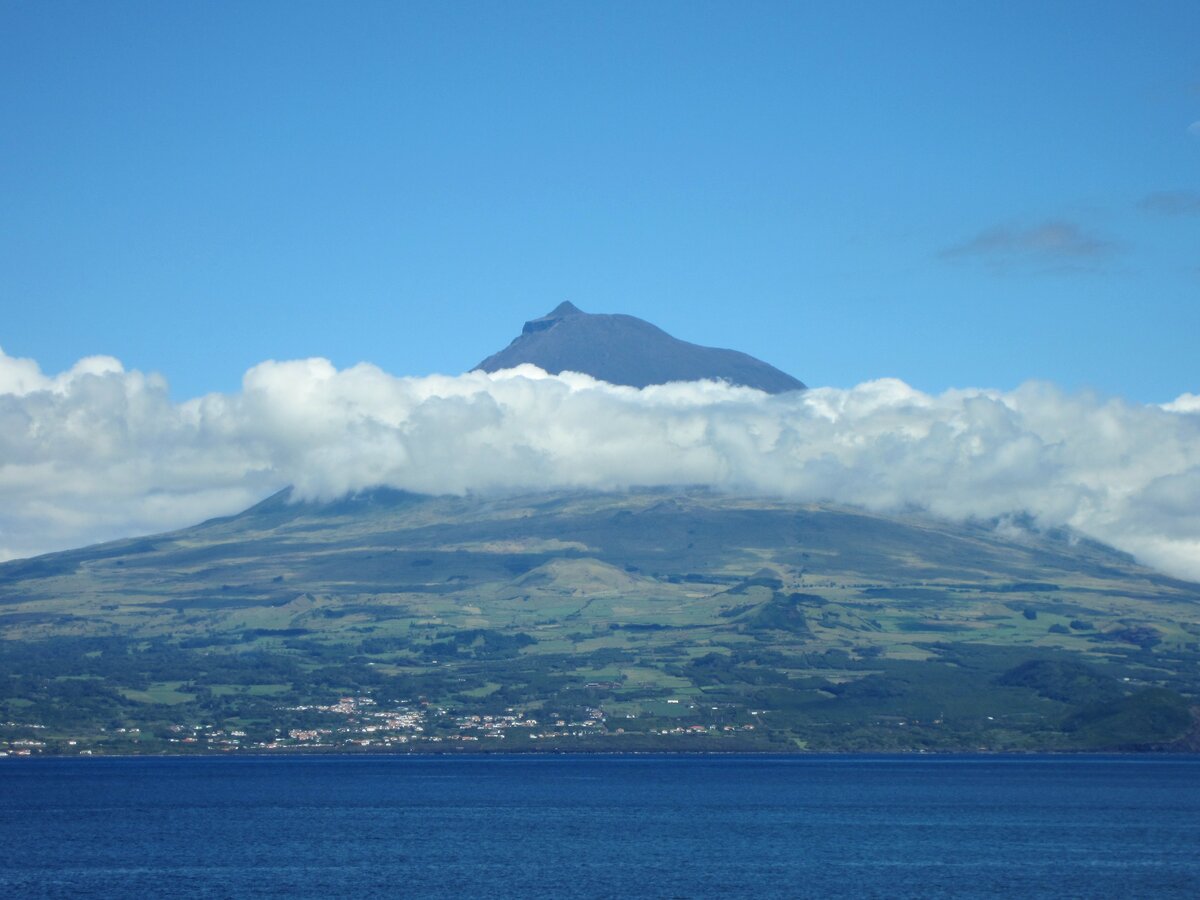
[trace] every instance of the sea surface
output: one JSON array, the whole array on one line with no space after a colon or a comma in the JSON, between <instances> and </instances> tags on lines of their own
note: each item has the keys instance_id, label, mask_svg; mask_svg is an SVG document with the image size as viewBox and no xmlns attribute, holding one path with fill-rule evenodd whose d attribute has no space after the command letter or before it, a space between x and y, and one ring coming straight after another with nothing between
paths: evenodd
<instances>
[{"instance_id":1,"label":"sea surface","mask_svg":"<svg viewBox=\"0 0 1200 900\"><path fill-rule=\"evenodd\" d=\"M581 756L156 758L0 760L0 897L649 897L1200 897L1200 757Z\"/></svg>"}]
</instances>

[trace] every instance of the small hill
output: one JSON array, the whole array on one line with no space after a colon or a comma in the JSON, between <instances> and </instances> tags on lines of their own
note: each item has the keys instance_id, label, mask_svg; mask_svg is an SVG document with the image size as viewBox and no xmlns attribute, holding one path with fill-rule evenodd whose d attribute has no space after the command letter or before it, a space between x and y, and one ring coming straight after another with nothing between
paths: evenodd
<instances>
[{"instance_id":1,"label":"small hill","mask_svg":"<svg viewBox=\"0 0 1200 900\"><path fill-rule=\"evenodd\" d=\"M638 587L638 581L621 569L594 559L554 559L513 580L514 587L526 590L556 591L574 596L591 596L628 593Z\"/></svg>"}]
</instances>

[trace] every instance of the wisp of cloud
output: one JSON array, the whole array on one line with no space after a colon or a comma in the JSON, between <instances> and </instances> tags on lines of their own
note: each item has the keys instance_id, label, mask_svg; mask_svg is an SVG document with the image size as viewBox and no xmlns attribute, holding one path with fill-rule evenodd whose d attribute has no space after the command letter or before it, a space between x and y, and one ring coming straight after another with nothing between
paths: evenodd
<instances>
[{"instance_id":1,"label":"wisp of cloud","mask_svg":"<svg viewBox=\"0 0 1200 900\"><path fill-rule=\"evenodd\" d=\"M930 396L894 379L773 396L716 382L692 382L633 389L570 373L553 377L533 367L457 376L397 377L365 363L340 371L324 359L261 363L245 373L241 391L173 403L163 378L126 370L112 357L89 357L62 374L46 376L34 362L0 355L0 555L8 558L188 525L210 516L236 512L284 485L295 485L297 497L323 499L381 484L424 493L483 494L561 488L618 489L633 486L705 485L723 491L856 505L880 511L920 508L938 517L990 519L1023 512L1046 526L1067 525L1134 554L1146 563L1181 576L1200 579L1200 400L1188 394L1160 407L1066 392L1033 382L1009 392L969 388Z\"/></svg>"}]
</instances>

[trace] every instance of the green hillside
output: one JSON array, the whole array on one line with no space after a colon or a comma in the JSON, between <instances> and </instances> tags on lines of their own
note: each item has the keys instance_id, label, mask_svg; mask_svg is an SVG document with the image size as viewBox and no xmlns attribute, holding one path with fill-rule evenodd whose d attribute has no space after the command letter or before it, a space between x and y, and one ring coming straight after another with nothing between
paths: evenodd
<instances>
[{"instance_id":1,"label":"green hillside","mask_svg":"<svg viewBox=\"0 0 1200 900\"><path fill-rule=\"evenodd\" d=\"M705 493L645 490L631 493L555 493L491 500L373 491L331 504L292 503L286 491L241 514L184 530L0 565L0 751L26 753L324 750L1039 750L1195 748L1200 665L1200 587L1144 569L1123 554L1065 532L1025 532Z\"/></svg>"}]
</instances>

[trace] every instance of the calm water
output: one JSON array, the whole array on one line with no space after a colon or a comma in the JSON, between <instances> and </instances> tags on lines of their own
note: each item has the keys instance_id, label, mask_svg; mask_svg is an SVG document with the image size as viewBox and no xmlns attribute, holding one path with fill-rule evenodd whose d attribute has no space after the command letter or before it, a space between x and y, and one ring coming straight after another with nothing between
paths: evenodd
<instances>
[{"instance_id":1,"label":"calm water","mask_svg":"<svg viewBox=\"0 0 1200 900\"><path fill-rule=\"evenodd\" d=\"M7 760L0 762L0 896L344 897L506 895L529 897L673 897L936 896L1189 897L1200 895L1200 758L640 757L334 758Z\"/></svg>"}]
</instances>

